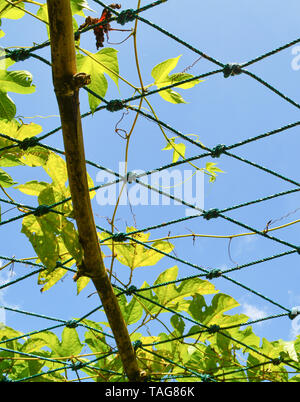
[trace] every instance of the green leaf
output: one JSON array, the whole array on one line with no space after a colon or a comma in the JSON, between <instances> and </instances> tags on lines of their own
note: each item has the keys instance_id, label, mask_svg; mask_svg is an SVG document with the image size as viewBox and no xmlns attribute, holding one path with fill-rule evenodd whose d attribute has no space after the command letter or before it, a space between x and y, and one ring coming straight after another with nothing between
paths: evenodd
<instances>
[{"instance_id":1,"label":"green leaf","mask_svg":"<svg viewBox=\"0 0 300 402\"><path fill-rule=\"evenodd\" d=\"M213 174L213 173L217 172L221 172L224 173L223 171L216 166L216 163L208 162L206 165L206 170Z\"/></svg>"},{"instance_id":2,"label":"green leaf","mask_svg":"<svg viewBox=\"0 0 300 402\"><path fill-rule=\"evenodd\" d=\"M76 355L80 354L83 346L80 341L77 332L75 328L71 328L65 327L62 333L62 338L61 343L58 337L53 333L49 331L44 331L37 334L33 334L31 337L32 341L30 342L36 342L39 346L43 345L49 347L52 351L52 355L56 357L64 357Z\"/></svg>"},{"instance_id":3,"label":"green leaf","mask_svg":"<svg viewBox=\"0 0 300 402\"><path fill-rule=\"evenodd\" d=\"M294 342L294 346L297 353L300 355L300 335L298 335L295 340Z\"/></svg>"},{"instance_id":4,"label":"green leaf","mask_svg":"<svg viewBox=\"0 0 300 402\"><path fill-rule=\"evenodd\" d=\"M75 228L73 223L68 220L64 218L62 221L62 226L61 224L60 232L61 238L65 246L69 253L75 260L78 266L82 260L83 254L82 247L79 241L79 238L78 233Z\"/></svg>"},{"instance_id":5,"label":"green leaf","mask_svg":"<svg viewBox=\"0 0 300 402\"><path fill-rule=\"evenodd\" d=\"M47 4L42 4L39 8L36 14L41 20L46 22L46 24L43 24L47 30L47 34L50 39L50 34L48 21L49 21L48 17L48 13Z\"/></svg>"},{"instance_id":6,"label":"green leaf","mask_svg":"<svg viewBox=\"0 0 300 402\"><path fill-rule=\"evenodd\" d=\"M0 88L1 86L0 95L0 118L4 118L10 120L14 117L16 112L16 108L12 100L7 94L7 92L13 92L21 94L29 94L35 92L35 87L32 83L32 78L31 74L27 71L9 71L0 69Z\"/></svg>"},{"instance_id":7,"label":"green leaf","mask_svg":"<svg viewBox=\"0 0 300 402\"><path fill-rule=\"evenodd\" d=\"M177 304L181 301L186 297L190 297L197 294L211 294L217 292L213 284L208 281L195 278L191 281L183 281L177 287L174 283L168 284L166 283L177 280L178 270L178 266L173 267L168 269L161 273L153 285L158 285L162 284L165 286L158 287L153 289L159 300L159 303L167 307L175 308Z\"/></svg>"},{"instance_id":8,"label":"green leaf","mask_svg":"<svg viewBox=\"0 0 300 402\"><path fill-rule=\"evenodd\" d=\"M282 357L286 360L288 360L287 354L284 350L284 342L278 341L270 342L264 338L262 338L262 345L258 350L259 354L249 349L249 354L247 364L250 368L247 372L248 378L252 381L260 381L261 376L265 380L277 382L288 382L288 375L285 368L282 364L278 365L273 364L269 361L272 359L277 359ZM269 364L260 365L260 363L267 363L270 362ZM255 366L259 365L258 367Z\"/></svg>"},{"instance_id":9,"label":"green leaf","mask_svg":"<svg viewBox=\"0 0 300 402\"><path fill-rule=\"evenodd\" d=\"M22 150L18 147L14 147L0 152L0 160L1 166L15 166L19 165L36 166L41 166L45 164L48 158L50 151L39 146L35 146L26 150ZM20 141L37 135L42 131L42 127L38 124L32 123L27 124L21 123L14 119L10 120L4 119L0 119L0 132L12 138L14 138ZM17 145L14 141L0 137L0 149L8 146Z\"/></svg>"},{"instance_id":10,"label":"green leaf","mask_svg":"<svg viewBox=\"0 0 300 402\"><path fill-rule=\"evenodd\" d=\"M46 267L52 269L56 267L56 263L59 259L59 249L57 240L55 232L57 227L56 218L56 214L50 213L45 216L41 217L37 217L33 215L29 215L24 217L23 219L21 232L25 234L28 238L41 261Z\"/></svg>"},{"instance_id":11,"label":"green leaf","mask_svg":"<svg viewBox=\"0 0 300 402\"><path fill-rule=\"evenodd\" d=\"M80 276L76 282L77 288L77 295L87 286L90 281L90 278L89 278L85 276L81 276L81 278Z\"/></svg>"},{"instance_id":12,"label":"green leaf","mask_svg":"<svg viewBox=\"0 0 300 402\"><path fill-rule=\"evenodd\" d=\"M69 187L66 187L66 183L68 179L68 175L67 171L66 162L58 155L50 151L46 163L44 163L43 167L47 174L51 177L52 181L52 185L48 187L48 193L46 192L42 193L43 199L39 199L40 203L49 205L61 202L71 196ZM56 210L63 212L67 217L71 214L73 210L71 199L57 206Z\"/></svg>"},{"instance_id":13,"label":"green leaf","mask_svg":"<svg viewBox=\"0 0 300 402\"><path fill-rule=\"evenodd\" d=\"M8 154L7 152L4 157L4 152L2 157L2 155L1 154L0 161L0 165L3 167L10 167L22 165L24 166L24 165L20 160L19 158L12 154Z\"/></svg>"},{"instance_id":14,"label":"green leaf","mask_svg":"<svg viewBox=\"0 0 300 402\"><path fill-rule=\"evenodd\" d=\"M51 349L54 353L54 354L59 353L60 342L58 338L53 332L49 331L43 331L36 334L32 334L31 337L31 341L35 341L39 344L44 343L44 345Z\"/></svg>"},{"instance_id":15,"label":"green leaf","mask_svg":"<svg viewBox=\"0 0 300 402\"><path fill-rule=\"evenodd\" d=\"M23 335L23 333L19 331L15 330L12 328L7 326L3 327L1 325L0 330L0 340L8 339L16 337Z\"/></svg>"},{"instance_id":16,"label":"green leaf","mask_svg":"<svg viewBox=\"0 0 300 402\"><path fill-rule=\"evenodd\" d=\"M168 82L170 81L169 77L169 73L176 67L181 56L181 55L175 58L172 58L160 63L153 68L151 74L155 81L155 83L163 83Z\"/></svg>"},{"instance_id":17,"label":"green leaf","mask_svg":"<svg viewBox=\"0 0 300 402\"><path fill-rule=\"evenodd\" d=\"M85 325L86 325L91 328L85 332L85 342L91 350L93 353L106 352L109 350L109 346L106 343L105 336L103 333L103 329L100 324L90 320L85 319L81 322ZM98 361L101 362L101 360Z\"/></svg>"},{"instance_id":18,"label":"green leaf","mask_svg":"<svg viewBox=\"0 0 300 402\"><path fill-rule=\"evenodd\" d=\"M152 70L151 74L155 81L154 84L159 89L163 87L171 85L188 79L194 76L186 73L180 73L169 75L170 72L176 67L181 55L177 57L169 59L155 66ZM180 94L172 89L165 89L167 90L160 91L159 94L163 99L171 103L177 104L180 103L186 103ZM197 84L202 81L196 79L187 83L175 86L178 88L185 89L191 88Z\"/></svg>"},{"instance_id":19,"label":"green leaf","mask_svg":"<svg viewBox=\"0 0 300 402\"><path fill-rule=\"evenodd\" d=\"M45 285L41 288L41 292L48 290L60 280L69 272L66 268L58 267L53 270L45 270L40 272L38 278L38 285ZM71 259L72 257L68 252L64 243L63 242L62 237L57 237L58 253L57 257L58 261L62 262L65 267L70 268L75 262ZM71 260L72 261L66 262L65 261Z\"/></svg>"},{"instance_id":20,"label":"green leaf","mask_svg":"<svg viewBox=\"0 0 300 402\"><path fill-rule=\"evenodd\" d=\"M65 327L62 333L62 339L59 351L60 356L69 356L76 355L80 354L81 350L82 350L83 346L80 341L78 334L75 328L71 328Z\"/></svg>"},{"instance_id":21,"label":"green leaf","mask_svg":"<svg viewBox=\"0 0 300 402\"><path fill-rule=\"evenodd\" d=\"M236 342L231 341L227 337L227 344L226 348L228 349L229 354L230 352L231 345L238 349L242 349L243 352L246 353L250 350L249 349L238 343L239 342L256 349L258 349L260 344L260 339L253 331L252 327L250 326L242 330L238 326L238 325L246 322L248 318L241 314L242 315L226 316L231 319L231 323L223 323L222 326L227 327L225 326L236 325L238 327L225 330L226 334L238 341ZM220 334L216 334L216 341L218 348L225 349L224 344L226 338Z\"/></svg>"},{"instance_id":22,"label":"green leaf","mask_svg":"<svg viewBox=\"0 0 300 402\"><path fill-rule=\"evenodd\" d=\"M70 193L69 188L65 187L64 182L55 181L60 177L63 178L64 176L63 171L59 172L59 168L57 174L58 175L54 175L52 184L48 184L45 189L40 192L38 200L39 200L39 204L47 204L45 205L59 204L55 208L55 210L64 213L65 217L71 216L73 209L71 200L60 203L70 197ZM59 231L61 228L64 217L60 216L60 217L57 215Z\"/></svg>"},{"instance_id":23,"label":"green leaf","mask_svg":"<svg viewBox=\"0 0 300 402\"><path fill-rule=\"evenodd\" d=\"M288 357L296 362L300 362L299 361L296 350L294 341L287 341L279 340L278 343L282 346L283 350L288 356Z\"/></svg>"},{"instance_id":24,"label":"green leaf","mask_svg":"<svg viewBox=\"0 0 300 402\"><path fill-rule=\"evenodd\" d=\"M45 285L41 288L41 292L46 292L44 291L48 290L66 275L68 271L66 269L62 268L57 268L50 272L46 271L48 270L42 271L40 272L38 278L38 283L39 285L43 284Z\"/></svg>"},{"instance_id":25,"label":"green leaf","mask_svg":"<svg viewBox=\"0 0 300 402\"><path fill-rule=\"evenodd\" d=\"M15 184L17 183L15 182L14 182L10 175L4 171L5 170L0 169L0 185L5 188L10 187Z\"/></svg>"},{"instance_id":26,"label":"green leaf","mask_svg":"<svg viewBox=\"0 0 300 402\"><path fill-rule=\"evenodd\" d=\"M53 271L58 261L72 260L65 266L69 267L73 265L75 260L77 265L81 263L82 257L82 249L79 240L78 234L73 223L60 214L50 212L40 218L33 215L26 216L23 220L22 231L29 239L40 260L50 271L40 273L39 278L39 284L45 284L42 291L48 290L52 286L65 275L66 270L61 268ZM38 195L39 205L53 205L65 198L64 196L54 185L43 182L38 183L30 182L20 187L20 190L31 195ZM55 210L69 213L69 202L55 207ZM50 170L55 181L59 178L64 178L64 175L57 164L57 173L55 175L51 168ZM66 192L66 187L62 187Z\"/></svg>"},{"instance_id":27,"label":"green leaf","mask_svg":"<svg viewBox=\"0 0 300 402\"><path fill-rule=\"evenodd\" d=\"M9 120L13 119L16 113L16 107L14 103L10 97L4 92L0 90L0 118L4 118Z\"/></svg>"},{"instance_id":28,"label":"green leaf","mask_svg":"<svg viewBox=\"0 0 300 402\"><path fill-rule=\"evenodd\" d=\"M40 272L38 278L38 285L45 285L41 288L41 292L48 290L59 281L68 273L67 269L61 267L57 267L53 270L45 270ZM58 260L56 261L62 262L64 266L68 268L72 267L74 261L64 262L70 260L71 256L65 246L63 242L61 237L57 237L58 254L57 256ZM39 260L36 261L39 262Z\"/></svg>"},{"instance_id":29,"label":"green leaf","mask_svg":"<svg viewBox=\"0 0 300 402\"><path fill-rule=\"evenodd\" d=\"M91 84L88 85L88 88L103 98L107 92L108 84L104 74L107 74L115 83L118 87L118 79L119 69L117 55L117 50L110 48L104 48L95 54L85 51L89 56L84 56L80 54L77 54L77 71L85 73L91 75ZM89 93L88 95L89 103L92 112L96 111L95 110L101 102L101 100Z\"/></svg>"},{"instance_id":30,"label":"green leaf","mask_svg":"<svg viewBox=\"0 0 300 402\"><path fill-rule=\"evenodd\" d=\"M216 179L217 173L224 173L224 171L223 171L216 166L216 163L215 163L210 162L206 163L206 168L205 168L209 175L211 176L209 181L212 182L214 182Z\"/></svg>"},{"instance_id":31,"label":"green leaf","mask_svg":"<svg viewBox=\"0 0 300 402\"><path fill-rule=\"evenodd\" d=\"M144 298L140 300L142 304L144 310L147 314L151 313L152 315L156 314L162 310L156 303L160 303L158 297L154 294L153 293L151 289L148 289L150 287L148 283L144 282L141 287L141 289L146 289L148 290L145 290L141 293Z\"/></svg>"},{"instance_id":32,"label":"green leaf","mask_svg":"<svg viewBox=\"0 0 300 402\"><path fill-rule=\"evenodd\" d=\"M140 244L138 244L132 240L128 243L114 242L114 252L116 255L116 259L121 263L133 269L138 268L136 267L153 266L164 257L164 255L154 250L149 249ZM166 253L170 253L173 249L174 246L170 243L166 241L157 241L152 244L153 248L157 249ZM139 233L131 236L143 242L148 240L150 234ZM109 234L103 232L98 234L101 240L103 240L109 237ZM132 227L127 227L127 233L136 230ZM112 245L108 244L108 248L112 249Z\"/></svg>"},{"instance_id":33,"label":"green leaf","mask_svg":"<svg viewBox=\"0 0 300 402\"><path fill-rule=\"evenodd\" d=\"M65 183L67 182L68 178L67 170L65 161L58 155L54 153L50 153L44 168L46 172L51 178L55 186L59 188L60 189L65 189Z\"/></svg>"},{"instance_id":34,"label":"green leaf","mask_svg":"<svg viewBox=\"0 0 300 402\"><path fill-rule=\"evenodd\" d=\"M170 358L174 348L173 346L174 342L170 341L170 338L173 339L164 333L160 333L159 336L158 341L163 343L159 344L159 342L156 346L157 349L161 355L169 355Z\"/></svg>"},{"instance_id":35,"label":"green leaf","mask_svg":"<svg viewBox=\"0 0 300 402\"><path fill-rule=\"evenodd\" d=\"M181 336L182 335L185 328L185 324L184 320L180 317L176 315L173 315L170 321L172 325L176 330L178 334L177 336Z\"/></svg>"},{"instance_id":36,"label":"green leaf","mask_svg":"<svg viewBox=\"0 0 300 402\"><path fill-rule=\"evenodd\" d=\"M0 129L1 133L8 135L13 138L17 139L20 141L24 140L26 138L32 137L37 135L42 132L42 127L39 125L31 122L30 124L20 123L15 119L10 121L6 119L0 119ZM3 141L3 139L0 140ZM8 141L10 140L5 140Z\"/></svg>"},{"instance_id":37,"label":"green leaf","mask_svg":"<svg viewBox=\"0 0 300 402\"><path fill-rule=\"evenodd\" d=\"M118 298L120 306L126 325L130 325L135 323L140 320L143 314L143 309L141 304L136 297L133 296L132 300L128 303L125 296L123 294L122 296Z\"/></svg>"},{"instance_id":38,"label":"green leaf","mask_svg":"<svg viewBox=\"0 0 300 402\"><path fill-rule=\"evenodd\" d=\"M42 191L49 186L49 183L43 182L39 182L36 180L32 180L34 181L30 181L24 184L20 184L20 185L13 187L24 193L28 195L37 196L39 196L40 192Z\"/></svg>"},{"instance_id":39,"label":"green leaf","mask_svg":"<svg viewBox=\"0 0 300 402\"><path fill-rule=\"evenodd\" d=\"M14 7L8 3L4 0L0 0L0 18L14 19L18 19L22 18L25 14L25 12L19 9L24 9L24 5L23 2L22 2L17 5L21 8L19 8Z\"/></svg>"},{"instance_id":40,"label":"green leaf","mask_svg":"<svg viewBox=\"0 0 300 402\"><path fill-rule=\"evenodd\" d=\"M27 353L34 353L38 351L42 348L46 346L47 346L47 342L45 339L36 337L29 337L23 345L21 351Z\"/></svg>"},{"instance_id":41,"label":"green leaf","mask_svg":"<svg viewBox=\"0 0 300 402\"><path fill-rule=\"evenodd\" d=\"M210 306L207 306L205 302L203 297L199 297L199 295L194 296L192 301L190 304L188 312L190 313L192 317L200 322L205 325L212 325L214 324L221 325L224 318L223 313L239 305L232 297L225 294L219 293L213 297L212 301ZM244 320L248 317L242 316Z\"/></svg>"},{"instance_id":42,"label":"green leaf","mask_svg":"<svg viewBox=\"0 0 300 402\"><path fill-rule=\"evenodd\" d=\"M173 150L173 156L172 163L174 163L178 161L179 157L185 158L186 145L182 143L176 144L174 140L175 140L175 137L172 138L170 138L168 142L166 147L161 150Z\"/></svg>"},{"instance_id":43,"label":"green leaf","mask_svg":"<svg viewBox=\"0 0 300 402\"><path fill-rule=\"evenodd\" d=\"M1 90L4 92L13 92L23 94L30 94L35 91L35 87L32 83L32 75L27 71L9 71L0 69L0 80Z\"/></svg>"},{"instance_id":44,"label":"green leaf","mask_svg":"<svg viewBox=\"0 0 300 402\"><path fill-rule=\"evenodd\" d=\"M86 9L90 11L95 12L89 6L87 1L85 0L71 0L71 6L72 14L77 14L81 16L84 16L83 10Z\"/></svg>"}]
</instances>

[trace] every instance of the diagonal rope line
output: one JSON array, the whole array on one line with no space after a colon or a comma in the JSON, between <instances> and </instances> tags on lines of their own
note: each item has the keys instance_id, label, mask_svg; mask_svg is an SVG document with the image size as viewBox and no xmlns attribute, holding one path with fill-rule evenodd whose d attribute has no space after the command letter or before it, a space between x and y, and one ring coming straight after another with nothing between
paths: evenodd
<instances>
[{"instance_id":1,"label":"diagonal rope line","mask_svg":"<svg viewBox=\"0 0 300 402\"><path fill-rule=\"evenodd\" d=\"M228 152L229 150L278 134L299 126L300 122L290 123L280 128L245 139L229 146L219 145L212 149L208 148L186 136L165 123L144 112L125 103L140 99L180 85L223 72L225 77L225 70L229 65L225 65L214 58L197 49L163 28L137 14L167 1L165 0L158 0L136 10L131 10L130 20L138 19L161 33L220 67L220 69L203 74L150 91L140 93L132 97L122 100L123 107L130 109L151 120L179 136L193 145L200 147L203 153L189 158L162 166L160 168L137 175L135 181L139 184L149 189L201 212L201 214L172 220L140 229L124 234L125 240L129 240L198 270L202 273L146 288L137 289L133 292L136 297L143 298L141 292L159 287L182 282L203 276L209 279L220 276L238 286L260 297L285 311L286 313L267 317L250 322L229 327L227 329L244 325L248 325L285 316L290 316L291 310L233 279L224 274L300 252L300 247L270 235L267 230L261 231L255 229L244 223L224 215L224 213L244 207L260 203L290 194L294 194L299 191L299 183L274 171L249 160ZM205 157L219 157L222 153L239 161L250 165L291 184L297 187L290 190L283 191L257 199L234 205L222 210L215 210L215 216L210 215L211 211L204 211L180 199L138 180L143 177L147 177L156 171L160 171L195 160L199 160ZM186 221L202 215L208 219L219 217L229 222L247 229L259 235L293 249L224 270L209 270L202 267L169 254L136 239L134 234L165 227L169 225ZM298 108L299 104L256 75L245 69L247 67L266 58L276 54L300 42L300 38L288 43L240 65L238 73L230 72L228 76L244 73L289 103ZM46 59L31 52L42 49L50 45L49 40L41 44L18 53L19 49L12 51L6 48L7 54L0 59L7 57L15 58L32 57L46 64L51 65ZM36 269L18 279L1 285L0 289L10 286L46 269L43 265L14 258L0 257L2 260L30 265ZM3 306L0 306L8 310L37 317L50 319L60 323L45 329L33 331L10 340L18 339L51 329L56 329L70 322ZM127 179L119 174L95 163L86 160L86 163L114 175L117 179L95 187L89 191L107 187ZM227 375L250 370L261 365L274 363L274 360L250 346L240 342L243 346L269 360L258 365L243 368L223 374ZM204 380L206 376L154 352L144 349L142 344L141 349L153 354L175 366L179 367ZM3 225L34 213L36 208L22 205L16 202L0 199L1 202L30 210L28 213L0 222ZM77 370L73 365L60 362L64 365L60 368L19 380L24 381L53 372L65 369ZM104 22L115 21L120 22L124 12L119 13L107 6L99 0L93 0L98 4L110 10L116 16ZM107 110L111 103L88 88L83 88L106 104L93 111ZM0 134L2 138L10 139L16 143L2 148L2 152L18 147L22 142L4 135ZM92 328L80 322L100 308L97 307L72 323L87 328ZM148 301L186 320L190 318L148 299ZM51 208L70 201L70 197L48 207L49 211L63 214ZM46 138L59 131L62 127L59 127L39 137L38 141ZM36 144L59 154L64 155L63 151L39 143ZM113 241L121 233L114 234L98 226L96 227L110 234ZM279 362L297 369L299 368L293 363L283 360ZM98 23L79 32L81 34L102 24ZM82 365L88 367L93 362L99 361L99 357ZM208 332L210 328L198 323L203 328L201 332ZM104 369L102 370L115 375L122 375L119 373ZM59 266L73 272L76 271L61 264ZM90 116L92 112L86 112L82 117ZM23 352L23 356L35 356ZM20 353L18 351L3 349L15 353ZM214 276L214 271L218 271L218 275ZM120 292L126 294L128 290ZM40 355L35 357L43 359ZM107 336L110 335L97 331ZM8 342L8 339L0 343ZM118 352L112 350L113 354ZM58 364L58 360L53 360ZM220 377L221 373L215 377ZM152 344L147 346L156 346Z\"/></svg>"},{"instance_id":2,"label":"diagonal rope line","mask_svg":"<svg viewBox=\"0 0 300 402\"><path fill-rule=\"evenodd\" d=\"M143 242L138 240L134 237L126 236L126 238L149 249L154 251L167 257L173 260L184 264L196 269L206 274L208 278L211 272L212 271L197 265L173 255L158 249ZM289 313L292 311L271 299L262 294L235 280L225 275L223 275L221 271L218 276L220 276L225 279L231 282L263 299L280 308ZM105 229L98 227L107 233L112 234L111 232ZM104 240L99 242L104 243Z\"/></svg>"}]
</instances>

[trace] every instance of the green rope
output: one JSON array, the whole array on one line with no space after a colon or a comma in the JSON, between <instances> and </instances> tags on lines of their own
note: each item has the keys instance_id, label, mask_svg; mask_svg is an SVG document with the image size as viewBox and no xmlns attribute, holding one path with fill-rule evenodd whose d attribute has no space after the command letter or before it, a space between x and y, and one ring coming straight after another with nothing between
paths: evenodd
<instances>
[{"instance_id":1,"label":"green rope","mask_svg":"<svg viewBox=\"0 0 300 402\"><path fill-rule=\"evenodd\" d=\"M223 333L227 329L235 328L281 317L287 317L293 320L300 314L300 306L288 309L253 289L234 280L225 274L261 263L296 253L300 253L300 247L269 235L267 230L259 231L241 222L223 215L223 213L270 200L299 191L299 183L272 170L228 152L233 149L291 129L299 125L299 121L246 139L231 145L219 144L210 149L176 130L167 124L142 111L128 105L129 102L200 79L222 73L227 78L244 73L273 92L287 102L299 109L300 105L267 82L244 68L251 65L299 43L300 39L295 40L242 64L232 63L224 64L203 52L159 26L141 17L139 13L163 3L167 0L158 0L136 10L132 9L123 10L119 13L99 0L93 0L98 4L110 10L114 16L108 20L75 32L75 36L88 31L96 26L116 20L121 25L137 19L148 25L218 66L220 69L206 73L122 100L120 99L107 100L85 86L85 90L105 103L94 111L82 114L82 118L89 116L99 110L117 111L127 108L156 123L187 141L203 151L203 153L189 158L165 165L159 168L134 176L134 181L147 188L197 210L196 207L160 190L143 183L140 178L149 175L155 171L160 171L206 157L218 158L225 155L263 171L296 186L296 188L235 205L222 210L216 208L206 211L201 211L202 217L209 221L217 218L221 218L292 249L284 252L223 270L217 268L207 269L157 249L131 236L135 234L165 227L192 219L199 218L200 214L187 217L182 217L125 233L120 232L112 233L98 226L102 230L107 232L112 240L118 242L130 241L142 245L147 248L200 271L198 275L193 275L138 290L134 285L121 289L115 286L120 292L118 296L122 294L145 299L165 310L201 327L200 333L214 334L219 333L236 342L237 341ZM284 310L283 314L273 315L249 322L226 327L221 327L217 324L206 326L181 314L144 297L141 292L188 281L202 276L211 280L221 277ZM137 340L133 345L137 352L139 348L191 373L189 377L198 378L205 382L216 381L221 376L243 372L268 364L278 365L285 364L298 369L293 363L285 361L280 356L272 359L246 344L238 342L241 345L266 358L266 362L214 376L209 373L198 373L182 365L155 352L143 348L182 339L192 335L188 333L179 337L146 345ZM1 344L45 331L59 328L65 326L69 328L83 327L112 338L112 336L82 323L84 319L101 308L97 307L79 319L73 319L68 321L3 306L6 310L55 321L59 324L39 330L0 342ZM0 148L1 153L19 147L22 151L26 151L33 147L39 146L64 156L64 151L42 144L40 141L59 131L61 126L41 136L25 138L23 142L0 133L1 138L12 140L13 144ZM122 376L122 374L94 366L92 363L119 352L115 349L104 356L98 357L86 363L68 363L47 359L56 363L61 363L62 367L17 380L18 381L27 381L50 373L69 369L77 372L85 367L91 367L115 375ZM30 210L23 214L1 222L1 226L31 214L39 218L50 212L64 214L52 209L72 199L69 197L52 205L40 205L36 207L25 206L16 202L0 199L2 203ZM20 48L15 50L5 49L6 53L0 59L9 58L17 62L27 60L30 56L50 66L50 62L42 57L33 53L50 45L47 41L27 49ZM30 265L36 269L17 279L1 285L1 289L12 285L47 269L43 265L14 258L0 256L2 260ZM117 179L95 187L89 191L100 189L117 183L125 179L113 171L90 161L85 161L89 165L106 171L114 175ZM46 360L42 357L11 350L0 348L1 350ZM74 272L75 270L65 267L66 262L58 261L56 266ZM167 374L166 378L180 378L180 375ZM4 376L1 381L10 381L9 377Z\"/></svg>"}]
</instances>

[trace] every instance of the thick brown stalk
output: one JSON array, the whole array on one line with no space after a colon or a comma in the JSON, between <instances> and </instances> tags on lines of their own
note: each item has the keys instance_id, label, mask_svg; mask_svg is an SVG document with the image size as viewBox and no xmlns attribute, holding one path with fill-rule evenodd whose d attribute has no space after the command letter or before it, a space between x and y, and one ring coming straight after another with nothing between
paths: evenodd
<instances>
[{"instance_id":1,"label":"thick brown stalk","mask_svg":"<svg viewBox=\"0 0 300 402\"><path fill-rule=\"evenodd\" d=\"M143 377L138 367L134 350L131 343L127 328L103 262L96 230L90 199L87 179L83 138L79 104L79 88L89 82L89 77L82 73L77 74L74 38L70 0L47 0L49 19L51 46L52 68L53 83L60 113L68 175L74 212L84 257L82 265L77 276L88 276L92 279L106 314L116 342L126 375L130 381L142 381Z\"/></svg>"}]
</instances>

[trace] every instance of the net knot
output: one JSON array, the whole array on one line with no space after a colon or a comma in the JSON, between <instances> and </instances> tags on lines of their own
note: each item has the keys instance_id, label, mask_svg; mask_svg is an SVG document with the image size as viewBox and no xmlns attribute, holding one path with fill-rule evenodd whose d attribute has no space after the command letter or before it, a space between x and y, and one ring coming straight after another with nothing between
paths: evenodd
<instances>
[{"instance_id":1,"label":"net knot","mask_svg":"<svg viewBox=\"0 0 300 402\"><path fill-rule=\"evenodd\" d=\"M35 137L28 137L23 140L19 143L19 148L22 150L26 151L28 148L36 146L38 144L39 140L38 138L34 136Z\"/></svg>"},{"instance_id":2,"label":"net knot","mask_svg":"<svg viewBox=\"0 0 300 402\"><path fill-rule=\"evenodd\" d=\"M133 21L136 17L135 12L135 10L131 9L126 9L128 10L123 10L118 16L116 20L120 25L124 25L128 22L129 22Z\"/></svg>"},{"instance_id":3,"label":"net knot","mask_svg":"<svg viewBox=\"0 0 300 402\"><path fill-rule=\"evenodd\" d=\"M283 361L282 357L280 355L280 357L272 359L271 362L272 364L276 366L280 365Z\"/></svg>"},{"instance_id":4,"label":"net knot","mask_svg":"<svg viewBox=\"0 0 300 402\"><path fill-rule=\"evenodd\" d=\"M30 52L28 49L24 49L20 48L21 49L16 49L12 51L9 52L9 56L12 60L16 62L23 61L29 58L31 55L30 56Z\"/></svg>"},{"instance_id":5,"label":"net knot","mask_svg":"<svg viewBox=\"0 0 300 402\"><path fill-rule=\"evenodd\" d=\"M86 364L82 362L78 361L79 362L74 363L71 365L71 369L74 371L80 370L81 368L85 367Z\"/></svg>"},{"instance_id":6,"label":"net knot","mask_svg":"<svg viewBox=\"0 0 300 402\"><path fill-rule=\"evenodd\" d=\"M111 236L113 240L118 242L122 242L126 241L127 237L126 233L119 232L117 233L116 233Z\"/></svg>"},{"instance_id":7,"label":"net knot","mask_svg":"<svg viewBox=\"0 0 300 402\"><path fill-rule=\"evenodd\" d=\"M142 341L138 340L134 342L133 343L133 347L135 351L139 348L142 347Z\"/></svg>"},{"instance_id":8,"label":"net knot","mask_svg":"<svg viewBox=\"0 0 300 402\"><path fill-rule=\"evenodd\" d=\"M34 212L34 216L39 217L40 217L48 213L50 209L51 208L47 205L42 204L40 205L36 208Z\"/></svg>"},{"instance_id":9,"label":"net knot","mask_svg":"<svg viewBox=\"0 0 300 402\"><path fill-rule=\"evenodd\" d=\"M202 381L205 382L212 382L215 380L208 374L202 374L201 377Z\"/></svg>"},{"instance_id":10,"label":"net knot","mask_svg":"<svg viewBox=\"0 0 300 402\"><path fill-rule=\"evenodd\" d=\"M290 316L288 317L292 320L297 317L300 313L300 306L296 306L292 308L288 316Z\"/></svg>"},{"instance_id":11,"label":"net knot","mask_svg":"<svg viewBox=\"0 0 300 402\"><path fill-rule=\"evenodd\" d=\"M136 182L137 176L138 175L134 172L128 172L126 178L127 183L131 184L132 182Z\"/></svg>"},{"instance_id":12,"label":"net knot","mask_svg":"<svg viewBox=\"0 0 300 402\"><path fill-rule=\"evenodd\" d=\"M130 296L136 292L137 291L137 287L133 285L132 285L127 289L126 289L124 293L128 296Z\"/></svg>"},{"instance_id":13,"label":"net knot","mask_svg":"<svg viewBox=\"0 0 300 402\"><path fill-rule=\"evenodd\" d=\"M203 212L203 214L202 214L204 219L209 220L215 218L217 218L219 215L219 210L215 208L216 209L211 209L207 211Z\"/></svg>"},{"instance_id":14,"label":"net knot","mask_svg":"<svg viewBox=\"0 0 300 402\"><path fill-rule=\"evenodd\" d=\"M214 158L219 158L222 153L223 155L224 151L225 153L226 147L224 144L220 144L216 146L211 150L211 157Z\"/></svg>"},{"instance_id":15,"label":"net knot","mask_svg":"<svg viewBox=\"0 0 300 402\"><path fill-rule=\"evenodd\" d=\"M242 73L240 64L235 63L229 63L225 65L223 70L224 78L227 78L231 76L237 75Z\"/></svg>"},{"instance_id":16,"label":"net knot","mask_svg":"<svg viewBox=\"0 0 300 402\"><path fill-rule=\"evenodd\" d=\"M222 271L219 269L212 269L206 276L207 279L211 279L219 277L222 275Z\"/></svg>"},{"instance_id":17,"label":"net knot","mask_svg":"<svg viewBox=\"0 0 300 402\"><path fill-rule=\"evenodd\" d=\"M116 99L114 100L112 100L107 103L106 109L111 112L122 110L124 107L122 100Z\"/></svg>"},{"instance_id":18,"label":"net knot","mask_svg":"<svg viewBox=\"0 0 300 402\"><path fill-rule=\"evenodd\" d=\"M75 328L79 325L78 324L76 320L70 320L66 322L65 326L68 328Z\"/></svg>"},{"instance_id":19,"label":"net knot","mask_svg":"<svg viewBox=\"0 0 300 402\"><path fill-rule=\"evenodd\" d=\"M215 324L213 325L212 325L208 328L208 332L209 334L213 334L219 331L220 330L220 326Z\"/></svg>"}]
</instances>

